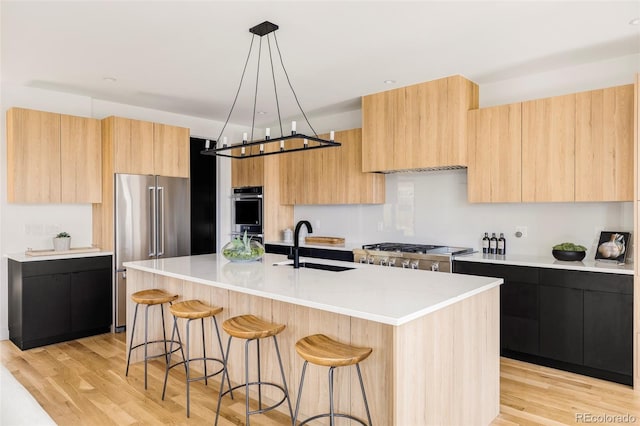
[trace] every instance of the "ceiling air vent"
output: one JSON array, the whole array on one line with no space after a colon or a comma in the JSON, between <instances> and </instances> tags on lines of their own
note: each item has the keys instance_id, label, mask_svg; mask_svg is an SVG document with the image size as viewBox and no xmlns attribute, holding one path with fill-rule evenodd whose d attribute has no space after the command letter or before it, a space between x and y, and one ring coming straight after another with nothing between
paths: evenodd
<instances>
[{"instance_id":1,"label":"ceiling air vent","mask_svg":"<svg viewBox=\"0 0 640 426\"><path fill-rule=\"evenodd\" d=\"M467 169L467 166L455 165L450 166L442 166L422 168L409 169L393 170L381 171L376 173L389 174L405 173L426 172L443 171L452 170L456 170Z\"/></svg>"}]
</instances>

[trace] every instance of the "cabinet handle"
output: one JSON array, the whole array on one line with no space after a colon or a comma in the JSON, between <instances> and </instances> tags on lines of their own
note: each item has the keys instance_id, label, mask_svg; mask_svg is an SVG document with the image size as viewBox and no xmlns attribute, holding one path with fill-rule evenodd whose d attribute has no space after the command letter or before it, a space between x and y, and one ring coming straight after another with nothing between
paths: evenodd
<instances>
[{"instance_id":1,"label":"cabinet handle","mask_svg":"<svg viewBox=\"0 0 640 426\"><path fill-rule=\"evenodd\" d=\"M149 257L156 256L156 241L155 236L156 232L156 219L155 212L156 208L155 195L155 187L153 186L148 187L149 195L149 239L148 243L149 247Z\"/></svg>"}]
</instances>

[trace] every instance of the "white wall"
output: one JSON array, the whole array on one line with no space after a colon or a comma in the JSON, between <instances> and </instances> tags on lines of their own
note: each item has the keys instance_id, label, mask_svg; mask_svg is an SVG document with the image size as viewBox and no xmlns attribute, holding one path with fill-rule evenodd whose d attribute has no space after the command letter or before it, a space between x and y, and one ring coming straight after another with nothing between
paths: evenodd
<instances>
[{"instance_id":1,"label":"white wall","mask_svg":"<svg viewBox=\"0 0 640 426\"><path fill-rule=\"evenodd\" d=\"M387 204L376 206L295 206L294 220L310 219L316 235L340 236L355 244L388 241L426 243L480 247L480 239L484 232L505 232L509 253L528 255L549 255L552 244L571 241L590 247L601 229L633 231L633 203L569 203L469 204L466 200L466 170L457 171L391 174L386 176ZM489 106L632 83L636 72L640 71L640 55L636 54L595 63L566 68L480 86L480 106ZM311 122L319 133L332 129L361 126L360 111L352 111L335 117L312 117ZM514 238L515 226L528 226L528 237L519 239Z\"/></svg>"},{"instance_id":2,"label":"white wall","mask_svg":"<svg viewBox=\"0 0 640 426\"><path fill-rule=\"evenodd\" d=\"M39 89L2 85L1 90L2 98L0 124L1 141L0 150L0 212L0 254L23 252L28 248L39 249L53 248L51 239L58 231L68 231L72 236L72 246L90 246L92 242L92 216L90 204L9 204L6 200L6 110L11 107L22 107L89 117L100 118L115 115L191 128L191 135L216 138L222 126L220 122L191 117L155 110L99 100L86 97ZM217 171L218 187L218 207L217 224L218 232L226 233L231 227L229 196L231 183L230 160L219 157ZM0 340L8 338L7 271L7 261L3 258L0 264ZM245 129L237 126L229 126L226 134L238 140Z\"/></svg>"}]
</instances>

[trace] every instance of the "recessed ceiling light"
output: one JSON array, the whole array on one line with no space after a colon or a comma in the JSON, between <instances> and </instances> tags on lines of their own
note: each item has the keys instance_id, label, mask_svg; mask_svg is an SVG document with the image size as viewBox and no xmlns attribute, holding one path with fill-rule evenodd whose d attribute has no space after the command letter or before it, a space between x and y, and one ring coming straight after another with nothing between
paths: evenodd
<instances>
[{"instance_id":1,"label":"recessed ceiling light","mask_svg":"<svg viewBox=\"0 0 640 426\"><path fill-rule=\"evenodd\" d=\"M387 84L395 84L396 82L396 80L384 80L384 83Z\"/></svg>"},{"instance_id":2,"label":"recessed ceiling light","mask_svg":"<svg viewBox=\"0 0 640 426\"><path fill-rule=\"evenodd\" d=\"M261 115L265 115L268 113L265 111L258 111L257 114Z\"/></svg>"},{"instance_id":3,"label":"recessed ceiling light","mask_svg":"<svg viewBox=\"0 0 640 426\"><path fill-rule=\"evenodd\" d=\"M118 80L114 77L104 77L103 80L110 83L114 83Z\"/></svg>"},{"instance_id":4,"label":"recessed ceiling light","mask_svg":"<svg viewBox=\"0 0 640 426\"><path fill-rule=\"evenodd\" d=\"M629 23L629 25L640 25L640 18L634 18L636 19L632 19Z\"/></svg>"}]
</instances>

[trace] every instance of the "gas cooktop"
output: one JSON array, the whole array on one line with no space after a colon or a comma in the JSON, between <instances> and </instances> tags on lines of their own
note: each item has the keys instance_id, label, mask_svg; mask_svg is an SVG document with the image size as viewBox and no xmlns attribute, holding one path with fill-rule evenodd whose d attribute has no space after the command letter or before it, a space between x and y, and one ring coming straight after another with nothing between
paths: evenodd
<instances>
[{"instance_id":1,"label":"gas cooktop","mask_svg":"<svg viewBox=\"0 0 640 426\"><path fill-rule=\"evenodd\" d=\"M362 246L363 249L368 250L390 252L415 253L418 254L456 254L469 253L474 250L470 248L458 247L454 247L435 245L401 243L394 243L386 242L384 243L367 244Z\"/></svg>"}]
</instances>

